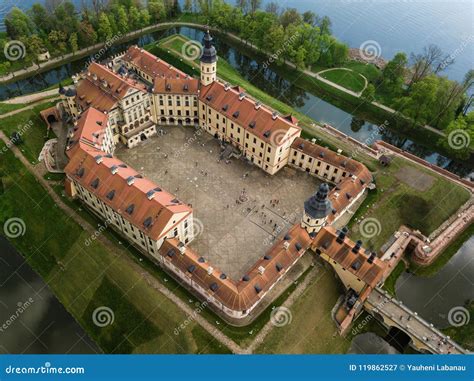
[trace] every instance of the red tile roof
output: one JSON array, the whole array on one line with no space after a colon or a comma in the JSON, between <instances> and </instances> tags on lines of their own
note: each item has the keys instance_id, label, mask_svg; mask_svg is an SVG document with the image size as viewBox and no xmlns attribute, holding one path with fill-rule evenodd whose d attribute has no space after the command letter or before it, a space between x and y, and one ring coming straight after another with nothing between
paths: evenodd
<instances>
[{"instance_id":1,"label":"red tile roof","mask_svg":"<svg viewBox=\"0 0 474 381\"><path fill-rule=\"evenodd\" d=\"M140 48L136 46L130 46L124 56L123 55L123 60L130 63L139 68L144 72L153 78L153 77L158 76L176 76L177 74L182 77L186 77L186 74L180 70L172 66L165 61L158 58L144 49Z\"/></svg>"},{"instance_id":2,"label":"red tile roof","mask_svg":"<svg viewBox=\"0 0 474 381\"><path fill-rule=\"evenodd\" d=\"M352 199L365 189L373 180L371 173L365 165L357 161L338 154L331 150L320 146L302 138L297 137L292 144L292 148L316 159L336 167L343 171L347 172L348 177L344 179L333 188L328 196L337 214L333 214L328 217L328 223L332 222L352 201Z\"/></svg>"},{"instance_id":3,"label":"red tile roof","mask_svg":"<svg viewBox=\"0 0 474 381\"><path fill-rule=\"evenodd\" d=\"M175 196L162 189L155 183L139 175L134 169L129 167L121 161L111 155L107 155L103 152L89 144L80 137L67 154L71 159L65 169L66 174L94 194L102 201L139 229L143 231L154 240L158 240L181 221L192 213L191 207L177 200ZM91 133L102 130L103 126L98 125L96 121L99 116L100 112L94 109L90 109L81 116L78 125L82 126L81 131ZM147 228L144 223L147 218L151 218L151 225ZM127 213L127 207L134 205L133 213ZM153 198L149 199L146 194L153 190ZM97 187L91 185L98 180ZM133 183L128 183L129 179L133 179ZM114 197L110 197L112 191ZM116 170L115 175L112 170Z\"/></svg>"},{"instance_id":4,"label":"red tile roof","mask_svg":"<svg viewBox=\"0 0 474 381\"><path fill-rule=\"evenodd\" d=\"M193 95L197 95L199 88L199 80L194 78L188 77L163 77L155 77L153 91L155 93L185 94Z\"/></svg>"},{"instance_id":5,"label":"red tile roof","mask_svg":"<svg viewBox=\"0 0 474 381\"><path fill-rule=\"evenodd\" d=\"M146 91L146 86L136 81L119 75L110 70L106 67L97 63L93 62L89 67L83 78L76 87L77 92L76 101L84 110L90 107L93 107L101 111L110 111L118 101L124 98L130 89L136 89L142 91Z\"/></svg>"},{"instance_id":6,"label":"red tile roof","mask_svg":"<svg viewBox=\"0 0 474 381\"><path fill-rule=\"evenodd\" d=\"M244 93L243 89L239 87L230 87L218 81L214 81L211 85L201 87L200 100L215 110L226 116L229 120L234 122L241 126L265 142L269 143L273 146L280 145L285 141L298 134L301 129L294 123L295 119L290 116L288 118L280 116L272 117L272 111L262 104L246 96L241 99L240 95ZM228 107L224 110L224 106Z\"/></svg>"},{"instance_id":7,"label":"red tile roof","mask_svg":"<svg viewBox=\"0 0 474 381\"><path fill-rule=\"evenodd\" d=\"M209 275L208 268L212 267L212 263L199 261L200 255L187 246L184 254L180 254L177 239L166 239L159 252L163 256L165 261L169 261L183 272L220 302L230 309L237 311L249 310L291 266L310 247L311 239L305 229L298 224L291 228L287 235L291 237L288 241L288 250L284 246L284 239L278 241L266 254L267 259L261 257L248 271L246 280L241 279L237 281L222 275L223 273L215 267ZM259 269L264 268L263 274Z\"/></svg>"},{"instance_id":8,"label":"red tile roof","mask_svg":"<svg viewBox=\"0 0 474 381\"><path fill-rule=\"evenodd\" d=\"M333 260L340 264L345 269L370 286L374 287L382 280L387 263L376 257L373 258L373 263L369 263L368 259L371 253L363 248L359 249L358 253L351 252L356 244L347 237L340 243L337 241L338 233L332 226L326 226L317 234L311 246L313 250L319 250L327 255ZM358 265L354 265L357 261Z\"/></svg>"}]
</instances>

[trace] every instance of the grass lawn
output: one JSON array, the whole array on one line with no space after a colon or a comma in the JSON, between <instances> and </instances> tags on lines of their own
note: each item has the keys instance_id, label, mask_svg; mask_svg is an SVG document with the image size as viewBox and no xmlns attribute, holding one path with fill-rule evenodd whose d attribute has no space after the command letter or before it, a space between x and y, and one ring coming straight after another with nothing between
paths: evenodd
<instances>
[{"instance_id":1,"label":"grass lawn","mask_svg":"<svg viewBox=\"0 0 474 381\"><path fill-rule=\"evenodd\" d=\"M134 352L165 353L227 353L228 350L215 341L211 336L193 321L178 335L174 335L174 329L188 318L176 305L146 283L140 274L130 270L130 261L115 254L96 240L86 244L89 235L56 206L54 202L34 177L14 156L8 149L2 156L0 163L1 182L0 213L0 222L3 226L6 220L13 217L21 218L25 222L26 230L24 236L10 240L31 266L39 273L61 302L106 353L130 353ZM97 327L92 320L92 312L97 308L104 306L111 308L115 316L113 324L103 328ZM0 149L4 149L4 144L0 143Z\"/></svg>"},{"instance_id":2,"label":"grass lawn","mask_svg":"<svg viewBox=\"0 0 474 381\"><path fill-rule=\"evenodd\" d=\"M51 130L48 137L47 134L46 124L38 113L42 110L52 106L56 102L47 102L4 119L0 120L0 129L4 132L7 137L10 137L14 131L21 132L22 143L19 146L19 148L28 160L32 163L36 163L40 152L46 140L54 137L54 134Z\"/></svg>"},{"instance_id":3,"label":"grass lawn","mask_svg":"<svg viewBox=\"0 0 474 381\"><path fill-rule=\"evenodd\" d=\"M350 90L355 92L359 92L363 90L365 86L365 81L363 77L359 73L352 71L340 69L332 69L332 70L321 73L320 76L332 82Z\"/></svg>"},{"instance_id":4,"label":"grass lawn","mask_svg":"<svg viewBox=\"0 0 474 381\"><path fill-rule=\"evenodd\" d=\"M308 353L345 353L350 345L350 340L341 336L337 333L337 328L331 316L331 311L340 296L340 282L335 277L333 271L321 266L318 274L305 291L294 303L290 309L292 317L291 323L282 327L275 327L266 337L262 344L257 348L256 353L279 353L284 354L289 353L293 354Z\"/></svg>"},{"instance_id":5,"label":"grass lawn","mask_svg":"<svg viewBox=\"0 0 474 381\"><path fill-rule=\"evenodd\" d=\"M12 104L1 102L0 103L0 116L1 114L5 114L7 113L15 110L20 109L26 106L26 104Z\"/></svg>"},{"instance_id":6,"label":"grass lawn","mask_svg":"<svg viewBox=\"0 0 474 381\"><path fill-rule=\"evenodd\" d=\"M395 288L396 282L400 275L405 271L406 267L404 262L400 261L392 272L389 276L385 281L383 288L387 291L393 296L396 297L396 292Z\"/></svg>"},{"instance_id":7,"label":"grass lawn","mask_svg":"<svg viewBox=\"0 0 474 381\"><path fill-rule=\"evenodd\" d=\"M352 239L361 239L366 247L377 251L401 225L405 225L413 229L420 230L423 234L428 235L438 227L448 218L456 212L458 208L468 200L470 196L468 191L462 187L418 165L397 156L388 168L378 166L374 176L377 187L376 195L366 199L350 223ZM354 220L361 217L368 218L375 218L381 225L380 233L370 238L364 237L361 232L360 225ZM420 184L417 180L423 178L423 183L432 182L428 189L420 190Z\"/></svg>"},{"instance_id":8,"label":"grass lawn","mask_svg":"<svg viewBox=\"0 0 474 381\"><path fill-rule=\"evenodd\" d=\"M372 64L368 64L360 62L354 61L347 61L343 66L343 67L354 70L356 72L361 74L365 77L366 77L369 82L375 82L381 75L381 70L379 70L376 66Z\"/></svg>"}]
</instances>

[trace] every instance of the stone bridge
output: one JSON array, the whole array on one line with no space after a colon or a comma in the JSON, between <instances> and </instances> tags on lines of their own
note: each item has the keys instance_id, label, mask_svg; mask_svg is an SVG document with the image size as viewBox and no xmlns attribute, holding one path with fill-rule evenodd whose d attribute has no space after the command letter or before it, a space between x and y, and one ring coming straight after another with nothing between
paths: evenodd
<instances>
[{"instance_id":1,"label":"stone bridge","mask_svg":"<svg viewBox=\"0 0 474 381\"><path fill-rule=\"evenodd\" d=\"M424 352L429 352L435 354L465 354L470 353L464 349L429 323L405 306L399 301L392 297L385 291L377 287L368 296L364 303L364 308L372 315L389 327L394 327L408 335L411 338L413 346L418 350Z\"/></svg>"}]
</instances>

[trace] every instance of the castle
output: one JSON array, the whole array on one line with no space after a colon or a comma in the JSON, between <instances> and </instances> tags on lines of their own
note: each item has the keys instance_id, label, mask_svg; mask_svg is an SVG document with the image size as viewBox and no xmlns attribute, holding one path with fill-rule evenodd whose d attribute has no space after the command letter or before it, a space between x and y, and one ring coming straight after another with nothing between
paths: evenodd
<instances>
[{"instance_id":1,"label":"castle","mask_svg":"<svg viewBox=\"0 0 474 381\"><path fill-rule=\"evenodd\" d=\"M80 75L73 87L60 89L61 99L59 107L75 123L66 150L69 162L66 168L66 190L69 196L79 198L85 205L143 252L150 256L177 279L209 302L222 316L237 320L247 317L275 285L308 249L312 249L335 268L347 288L358 294L383 282L385 264L376 255L363 249L360 242L355 243L346 237L347 229L338 230L334 226L356 202L360 201L372 183L372 174L363 164L302 138L297 119L290 115L283 116L248 96L242 88L221 82L217 77L217 54L210 35L207 31L200 61L200 79L193 78L146 51L134 46L105 65L93 63ZM238 280L230 279L187 245L194 239L192 207L143 176L113 155L117 143L132 148L157 133L160 125L181 125L205 131L242 154L244 158L271 176L288 165L325 181L305 203L301 222L291 227L281 239Z\"/></svg>"}]
</instances>

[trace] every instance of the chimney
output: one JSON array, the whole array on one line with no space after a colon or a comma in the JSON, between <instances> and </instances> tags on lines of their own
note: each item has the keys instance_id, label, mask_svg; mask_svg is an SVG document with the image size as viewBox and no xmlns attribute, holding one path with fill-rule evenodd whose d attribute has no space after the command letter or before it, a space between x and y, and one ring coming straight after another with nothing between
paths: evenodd
<instances>
[{"instance_id":1,"label":"chimney","mask_svg":"<svg viewBox=\"0 0 474 381\"><path fill-rule=\"evenodd\" d=\"M288 250L290 245L291 244L287 241L284 241L283 244L285 250Z\"/></svg>"},{"instance_id":2,"label":"chimney","mask_svg":"<svg viewBox=\"0 0 474 381\"><path fill-rule=\"evenodd\" d=\"M209 266L207 270L207 274L210 275L212 274L214 269L212 268L214 267Z\"/></svg>"},{"instance_id":3,"label":"chimney","mask_svg":"<svg viewBox=\"0 0 474 381\"><path fill-rule=\"evenodd\" d=\"M272 114L272 119L275 120L277 119L278 114L275 110Z\"/></svg>"},{"instance_id":4,"label":"chimney","mask_svg":"<svg viewBox=\"0 0 474 381\"><path fill-rule=\"evenodd\" d=\"M258 110L261 108L261 103L257 101L255 104L255 109Z\"/></svg>"},{"instance_id":5,"label":"chimney","mask_svg":"<svg viewBox=\"0 0 474 381\"><path fill-rule=\"evenodd\" d=\"M372 264L374 260L376 257L376 253L374 252L372 252L367 260L368 263L371 264Z\"/></svg>"},{"instance_id":6,"label":"chimney","mask_svg":"<svg viewBox=\"0 0 474 381\"><path fill-rule=\"evenodd\" d=\"M357 240L355 245L352 250L353 253L358 253L362 245L362 241L361 240Z\"/></svg>"},{"instance_id":7,"label":"chimney","mask_svg":"<svg viewBox=\"0 0 474 381\"><path fill-rule=\"evenodd\" d=\"M263 266L259 266L258 269L259 274L263 275L265 271L265 268Z\"/></svg>"},{"instance_id":8,"label":"chimney","mask_svg":"<svg viewBox=\"0 0 474 381\"><path fill-rule=\"evenodd\" d=\"M239 95L239 101L242 101L245 97L246 96L244 92L241 92Z\"/></svg>"},{"instance_id":9,"label":"chimney","mask_svg":"<svg viewBox=\"0 0 474 381\"><path fill-rule=\"evenodd\" d=\"M345 238L348 231L347 227L344 227L341 231L340 229L338 236L336 240L337 243L341 244L343 243Z\"/></svg>"},{"instance_id":10,"label":"chimney","mask_svg":"<svg viewBox=\"0 0 474 381\"><path fill-rule=\"evenodd\" d=\"M230 89L230 85L227 83L225 83L224 88L225 91L228 91Z\"/></svg>"}]
</instances>

